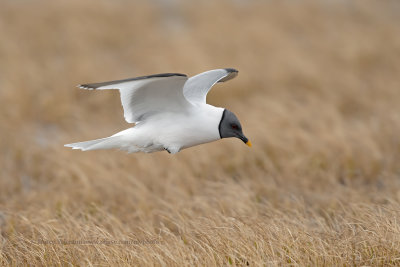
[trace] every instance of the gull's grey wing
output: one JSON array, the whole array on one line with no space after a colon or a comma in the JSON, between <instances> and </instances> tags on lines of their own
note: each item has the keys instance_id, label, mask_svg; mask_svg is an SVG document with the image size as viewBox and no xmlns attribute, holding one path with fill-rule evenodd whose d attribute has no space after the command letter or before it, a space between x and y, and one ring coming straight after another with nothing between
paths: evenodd
<instances>
[{"instance_id":1,"label":"gull's grey wing","mask_svg":"<svg viewBox=\"0 0 400 267\"><path fill-rule=\"evenodd\" d=\"M206 103L206 98L207 94L214 84L218 82L224 82L232 79L237 76L238 72L236 69L230 68L224 69L219 69L207 71L199 74L188 79L184 86L183 91L184 96L189 102L196 103Z\"/></svg>"},{"instance_id":2,"label":"gull's grey wing","mask_svg":"<svg viewBox=\"0 0 400 267\"><path fill-rule=\"evenodd\" d=\"M120 80L99 83L85 84L79 85L80 88L92 90L119 89L124 113L125 120L130 123L139 122L156 113L168 111L172 111L181 112L191 105L185 98L183 94L183 86L188 79L186 75L177 73L165 73Z\"/></svg>"}]
</instances>

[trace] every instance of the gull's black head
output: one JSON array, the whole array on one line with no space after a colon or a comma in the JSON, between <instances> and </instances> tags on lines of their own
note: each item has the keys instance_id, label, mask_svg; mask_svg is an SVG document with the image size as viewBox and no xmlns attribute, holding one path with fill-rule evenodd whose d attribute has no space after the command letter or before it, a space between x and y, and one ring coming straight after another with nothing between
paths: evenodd
<instances>
[{"instance_id":1,"label":"gull's black head","mask_svg":"<svg viewBox=\"0 0 400 267\"><path fill-rule=\"evenodd\" d=\"M221 139L224 138L234 137L238 138L243 141L246 145L251 146L251 142L243 134L241 125L238 119L235 114L230 111L226 109L224 109L222 117L219 126L219 132Z\"/></svg>"}]
</instances>

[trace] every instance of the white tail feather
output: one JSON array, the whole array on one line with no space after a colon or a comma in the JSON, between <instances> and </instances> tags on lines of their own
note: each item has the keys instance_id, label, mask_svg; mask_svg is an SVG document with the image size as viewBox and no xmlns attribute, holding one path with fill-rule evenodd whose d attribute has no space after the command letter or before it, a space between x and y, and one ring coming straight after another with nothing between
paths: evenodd
<instances>
[{"instance_id":1,"label":"white tail feather","mask_svg":"<svg viewBox=\"0 0 400 267\"><path fill-rule=\"evenodd\" d=\"M138 146L137 141L135 136L136 126L131 128L127 129L117 133L109 137L93 140L88 141L69 144L63 145L66 147L70 147L74 149L79 149L83 151L105 149L118 149L126 151L129 153L133 153L142 151L143 152L152 152L145 146Z\"/></svg>"},{"instance_id":2,"label":"white tail feather","mask_svg":"<svg viewBox=\"0 0 400 267\"><path fill-rule=\"evenodd\" d=\"M119 148L120 143L119 136L112 136L110 137L109 137L93 140L88 141L69 144L63 145L66 147L70 147L74 149L79 149L83 151L94 150L102 149L106 149Z\"/></svg>"}]
</instances>

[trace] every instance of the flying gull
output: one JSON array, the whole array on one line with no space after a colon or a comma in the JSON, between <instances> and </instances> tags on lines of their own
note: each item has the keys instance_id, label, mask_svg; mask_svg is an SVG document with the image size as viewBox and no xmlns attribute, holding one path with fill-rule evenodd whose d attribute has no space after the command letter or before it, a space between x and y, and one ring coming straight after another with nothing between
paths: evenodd
<instances>
[{"instance_id":1,"label":"flying gull","mask_svg":"<svg viewBox=\"0 0 400 267\"><path fill-rule=\"evenodd\" d=\"M136 123L133 127L117 133L109 137L83 142L68 144L64 146L85 151L103 149L117 149L124 150L130 153L139 152L144 152L148 153L165 150L172 154L176 153L185 148L218 140L224 138L237 137L250 147L251 143L243 134L241 125L235 114L226 109L206 104L206 95L215 83L227 81L237 76L238 71L230 68L206 71L190 78L183 74L175 73L158 74L114 81L79 85L80 88L91 90L119 89L125 118L128 123Z\"/></svg>"}]
</instances>

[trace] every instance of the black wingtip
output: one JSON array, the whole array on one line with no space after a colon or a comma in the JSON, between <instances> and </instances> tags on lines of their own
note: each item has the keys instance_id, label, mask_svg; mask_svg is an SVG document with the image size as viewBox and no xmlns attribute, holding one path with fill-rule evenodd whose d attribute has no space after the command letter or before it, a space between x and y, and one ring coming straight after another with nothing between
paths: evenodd
<instances>
[{"instance_id":1,"label":"black wingtip","mask_svg":"<svg viewBox=\"0 0 400 267\"><path fill-rule=\"evenodd\" d=\"M234 78L238 75L238 70L237 70L233 68L225 68L224 70L228 72L228 73L225 77L218 81L219 82L225 82Z\"/></svg>"},{"instance_id":2,"label":"black wingtip","mask_svg":"<svg viewBox=\"0 0 400 267\"><path fill-rule=\"evenodd\" d=\"M238 73L239 71L233 68L225 68L226 71L230 73Z\"/></svg>"},{"instance_id":3,"label":"black wingtip","mask_svg":"<svg viewBox=\"0 0 400 267\"><path fill-rule=\"evenodd\" d=\"M77 88L88 90L93 90L97 88L95 87L94 87L89 84L80 84L76 86L79 87Z\"/></svg>"}]
</instances>

